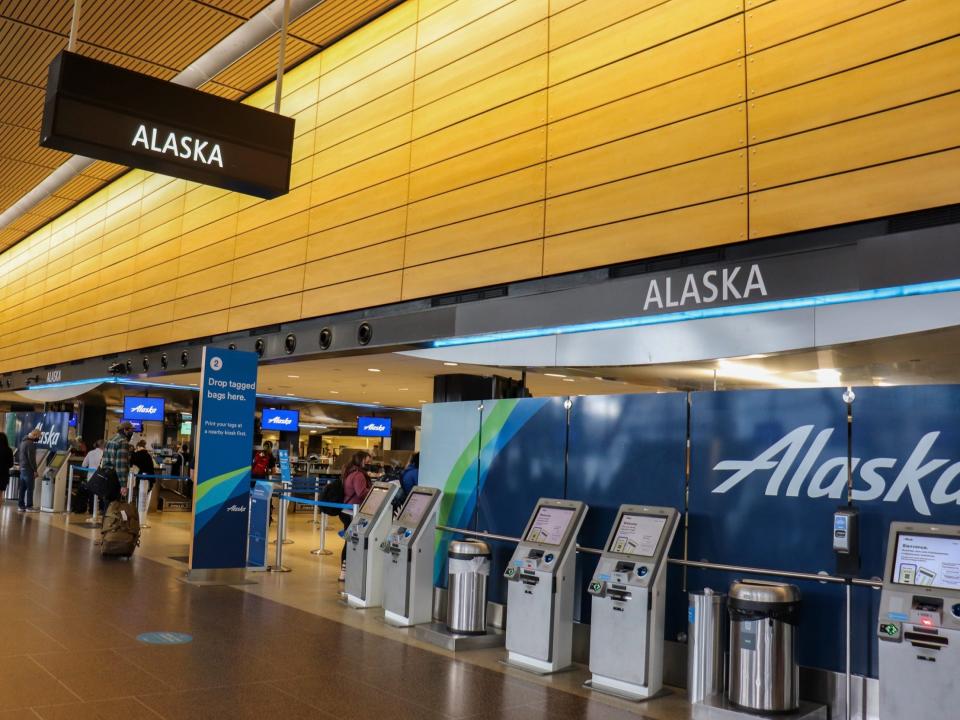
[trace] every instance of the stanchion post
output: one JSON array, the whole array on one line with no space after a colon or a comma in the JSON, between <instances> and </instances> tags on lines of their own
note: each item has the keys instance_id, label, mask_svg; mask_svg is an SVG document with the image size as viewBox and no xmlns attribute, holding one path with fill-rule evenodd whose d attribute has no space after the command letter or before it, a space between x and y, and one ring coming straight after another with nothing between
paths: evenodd
<instances>
[{"instance_id":1,"label":"stanchion post","mask_svg":"<svg viewBox=\"0 0 960 720\"><path fill-rule=\"evenodd\" d=\"M314 505L313 510L313 514L312 523L315 527L320 524L319 515L319 505ZM320 502L320 497L319 478L318 478L315 485L314 502Z\"/></svg>"},{"instance_id":2,"label":"stanchion post","mask_svg":"<svg viewBox=\"0 0 960 720\"><path fill-rule=\"evenodd\" d=\"M72 493L74 477L74 466L70 465L68 468L68 481L67 494L64 514L69 516L72 510Z\"/></svg>"},{"instance_id":3,"label":"stanchion post","mask_svg":"<svg viewBox=\"0 0 960 720\"><path fill-rule=\"evenodd\" d=\"M332 554L331 551L325 549L325 539L327 528L327 517L326 513L321 513L320 530L320 544L319 548L312 550L310 554L314 555L323 556Z\"/></svg>"},{"instance_id":4,"label":"stanchion post","mask_svg":"<svg viewBox=\"0 0 960 720\"><path fill-rule=\"evenodd\" d=\"M148 495L149 481L144 484L144 478L140 477L139 482L137 502L138 512L140 516L140 525L141 529L151 528L147 521L147 517L149 508L149 499Z\"/></svg>"},{"instance_id":5,"label":"stanchion post","mask_svg":"<svg viewBox=\"0 0 960 720\"><path fill-rule=\"evenodd\" d=\"M282 544L293 544L294 541L287 538L287 527L286 518L285 516L282 524L283 532L277 537L282 538ZM285 493L292 494L293 490L292 482L282 482L281 486L284 492ZM288 495L284 495L281 499L281 506L284 502L288 503L284 506L288 509L289 505ZM279 514L284 515L287 510L278 510ZM281 527L279 524L277 528Z\"/></svg>"},{"instance_id":6,"label":"stanchion post","mask_svg":"<svg viewBox=\"0 0 960 720\"><path fill-rule=\"evenodd\" d=\"M286 493L282 492L280 496L279 503L277 525L277 535L275 555L275 564L271 568L271 572L289 572L290 568L284 567L282 563L283 540L286 530L286 518L289 500Z\"/></svg>"},{"instance_id":7,"label":"stanchion post","mask_svg":"<svg viewBox=\"0 0 960 720\"><path fill-rule=\"evenodd\" d=\"M94 525L97 523L98 517L99 500L99 496L94 495L93 504L93 513L91 517L91 521Z\"/></svg>"}]
</instances>

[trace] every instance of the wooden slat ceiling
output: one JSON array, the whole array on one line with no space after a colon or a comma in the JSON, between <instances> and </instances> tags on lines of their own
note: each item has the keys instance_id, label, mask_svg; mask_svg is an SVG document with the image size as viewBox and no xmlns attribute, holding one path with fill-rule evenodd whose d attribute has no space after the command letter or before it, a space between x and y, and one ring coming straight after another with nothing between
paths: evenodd
<instances>
[{"instance_id":1,"label":"wooden slat ceiling","mask_svg":"<svg viewBox=\"0 0 960 720\"><path fill-rule=\"evenodd\" d=\"M7 209L70 157L66 154L38 146L48 65L67 44L73 3L69 0L3 0L0 4L0 213ZM84 0L77 49L82 54L167 80L173 77L252 16L270 4L268 0ZM294 65L391 6L398 0L326 0L290 25L285 65ZM0 251L7 248L127 170L123 167L99 160L17 221L0 230ZM234 100L240 99L272 79L276 71L278 40L275 36L203 86L204 91Z\"/></svg>"}]
</instances>

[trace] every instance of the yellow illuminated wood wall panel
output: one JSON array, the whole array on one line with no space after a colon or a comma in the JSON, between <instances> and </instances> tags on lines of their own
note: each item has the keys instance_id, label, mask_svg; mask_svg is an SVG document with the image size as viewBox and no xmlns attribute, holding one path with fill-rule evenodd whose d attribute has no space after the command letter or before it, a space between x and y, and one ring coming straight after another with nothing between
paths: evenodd
<instances>
[{"instance_id":1,"label":"yellow illuminated wood wall panel","mask_svg":"<svg viewBox=\"0 0 960 720\"><path fill-rule=\"evenodd\" d=\"M0 255L0 371L26 368L505 282L617 263L960 201L960 3L928 0L409 0L286 73L281 110L296 120L290 194L266 201L136 170L130 171ZM267 85L244 102L271 109L274 88Z\"/></svg>"}]
</instances>

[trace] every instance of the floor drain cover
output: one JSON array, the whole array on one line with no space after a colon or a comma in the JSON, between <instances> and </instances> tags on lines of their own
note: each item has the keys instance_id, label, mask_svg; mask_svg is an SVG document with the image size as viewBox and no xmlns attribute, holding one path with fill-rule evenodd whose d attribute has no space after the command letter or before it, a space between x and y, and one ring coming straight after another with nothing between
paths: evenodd
<instances>
[{"instance_id":1,"label":"floor drain cover","mask_svg":"<svg viewBox=\"0 0 960 720\"><path fill-rule=\"evenodd\" d=\"M184 644L192 641L192 635L175 632L150 632L137 635L137 640L144 643L153 644Z\"/></svg>"}]
</instances>

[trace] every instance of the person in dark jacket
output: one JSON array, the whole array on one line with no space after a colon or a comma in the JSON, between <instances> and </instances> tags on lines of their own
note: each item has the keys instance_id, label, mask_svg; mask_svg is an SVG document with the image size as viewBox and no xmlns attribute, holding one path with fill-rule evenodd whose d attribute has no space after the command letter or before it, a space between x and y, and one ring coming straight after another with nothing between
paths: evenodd
<instances>
[{"instance_id":1,"label":"person in dark jacket","mask_svg":"<svg viewBox=\"0 0 960 720\"><path fill-rule=\"evenodd\" d=\"M415 452L411 457L409 462L402 474L400 482L402 495L402 500L405 500L409 495L413 487L418 484L419 470L419 452Z\"/></svg>"},{"instance_id":2,"label":"person in dark jacket","mask_svg":"<svg viewBox=\"0 0 960 720\"><path fill-rule=\"evenodd\" d=\"M146 446L146 440L142 439L138 441L134 451L131 456L130 461L131 466L136 466L140 474L147 475L156 475L155 466L151 455ZM155 478L148 478L148 490L152 491L156 479Z\"/></svg>"},{"instance_id":3,"label":"person in dark jacket","mask_svg":"<svg viewBox=\"0 0 960 720\"><path fill-rule=\"evenodd\" d=\"M342 475L342 480L344 488L344 503L358 505L362 504L370 490L372 484L367 472L367 468L372 461L368 452L358 451L352 456L351 460L344 469ZM341 569L339 577L340 582L345 580L346 558L346 537L341 554ZM344 528L344 535L352 520L352 515L346 512L341 512L339 516Z\"/></svg>"},{"instance_id":4,"label":"person in dark jacket","mask_svg":"<svg viewBox=\"0 0 960 720\"><path fill-rule=\"evenodd\" d=\"M20 473L20 483L18 501L18 512L35 512L39 509L32 506L34 491L34 486L37 469L36 448L36 442L40 436L40 432L35 428L22 440L18 448L18 458Z\"/></svg>"},{"instance_id":5,"label":"person in dark jacket","mask_svg":"<svg viewBox=\"0 0 960 720\"><path fill-rule=\"evenodd\" d=\"M9 444L8 438L5 433L0 432L0 503L7 490L10 476L10 471L13 464L13 452Z\"/></svg>"}]
</instances>

